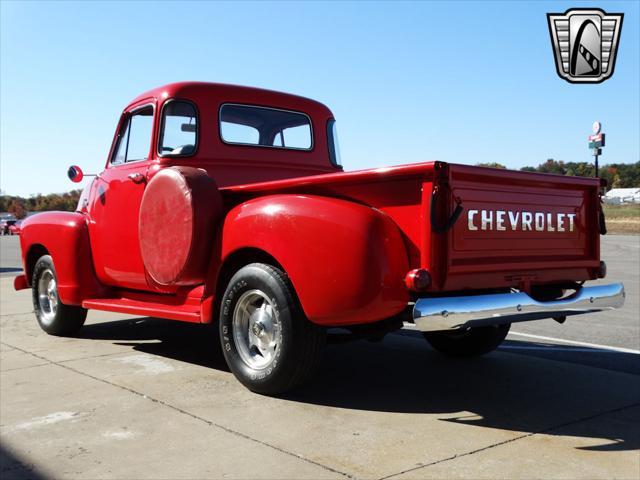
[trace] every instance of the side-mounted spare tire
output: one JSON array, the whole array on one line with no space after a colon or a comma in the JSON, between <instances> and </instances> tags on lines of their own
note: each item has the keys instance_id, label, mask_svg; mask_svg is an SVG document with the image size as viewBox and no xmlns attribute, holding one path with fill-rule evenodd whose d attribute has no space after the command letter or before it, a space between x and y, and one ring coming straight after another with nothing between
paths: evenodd
<instances>
[{"instance_id":1,"label":"side-mounted spare tire","mask_svg":"<svg viewBox=\"0 0 640 480\"><path fill-rule=\"evenodd\" d=\"M161 170L148 181L141 202L139 220L139 238L141 254L146 271L150 278L158 284L167 286L174 285L185 286L201 283L205 276L215 231L222 214L222 200L216 183L204 170L191 167L169 167Z\"/></svg>"}]
</instances>

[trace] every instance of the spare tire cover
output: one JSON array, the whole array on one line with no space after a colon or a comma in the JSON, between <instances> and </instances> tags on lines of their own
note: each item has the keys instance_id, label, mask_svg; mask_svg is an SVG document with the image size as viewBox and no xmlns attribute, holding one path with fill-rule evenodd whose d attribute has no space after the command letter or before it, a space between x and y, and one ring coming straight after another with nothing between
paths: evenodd
<instances>
[{"instance_id":1,"label":"spare tire cover","mask_svg":"<svg viewBox=\"0 0 640 480\"><path fill-rule=\"evenodd\" d=\"M161 285L191 285L203 282L212 248L213 235L222 211L222 200L216 183L204 170L191 167L169 167L161 170L149 180L142 197L139 218L139 240L143 263L149 276L155 282Z\"/></svg>"}]
</instances>

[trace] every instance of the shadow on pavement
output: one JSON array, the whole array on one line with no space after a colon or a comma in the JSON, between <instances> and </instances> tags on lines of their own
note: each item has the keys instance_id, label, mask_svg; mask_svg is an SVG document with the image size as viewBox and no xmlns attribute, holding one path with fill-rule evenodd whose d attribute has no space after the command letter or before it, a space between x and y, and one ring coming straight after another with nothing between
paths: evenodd
<instances>
[{"instance_id":1,"label":"shadow on pavement","mask_svg":"<svg viewBox=\"0 0 640 480\"><path fill-rule=\"evenodd\" d=\"M220 370L229 371L221 351L217 329L217 325L210 325L192 324L156 318L145 317L135 319L106 322L94 324L86 324L79 333L77 337L95 340L111 340L118 345L131 346L134 350ZM160 340L160 342L150 342L154 340Z\"/></svg>"},{"instance_id":2,"label":"shadow on pavement","mask_svg":"<svg viewBox=\"0 0 640 480\"><path fill-rule=\"evenodd\" d=\"M448 358L432 350L423 339L413 335L388 335L381 344L362 341L327 347L323 365L311 384L291 394L283 396L281 400L347 409L404 414L446 415L441 421L524 432L542 432L552 435L607 439L605 444L579 448L591 450L630 450L640 448L640 408L630 409L626 407L640 406L640 376L581 365L577 362L557 361L526 354L527 348L515 355L506 349L473 360ZM121 345L131 345L134 350L222 370L228 371L220 350L215 327L187 324L151 318L143 318L86 325L80 333L81 338L112 341ZM616 353L619 362L638 362L638 355ZM508 341L511 346L536 346L530 342ZM585 348L580 348L576 355L585 355ZM611 412L606 420L600 415L604 412Z\"/></svg>"},{"instance_id":3,"label":"shadow on pavement","mask_svg":"<svg viewBox=\"0 0 640 480\"><path fill-rule=\"evenodd\" d=\"M14 453L10 451L4 446L0 444L0 477L4 480L30 479L33 480L43 480L47 477L37 471L34 466L29 464L21 459Z\"/></svg>"}]
</instances>

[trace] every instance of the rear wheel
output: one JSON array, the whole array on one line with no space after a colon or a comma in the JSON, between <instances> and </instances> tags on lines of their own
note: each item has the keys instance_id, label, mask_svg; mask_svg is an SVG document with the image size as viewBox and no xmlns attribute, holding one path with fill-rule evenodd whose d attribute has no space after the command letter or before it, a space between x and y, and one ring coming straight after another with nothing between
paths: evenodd
<instances>
[{"instance_id":1,"label":"rear wheel","mask_svg":"<svg viewBox=\"0 0 640 480\"><path fill-rule=\"evenodd\" d=\"M59 300L57 278L52 259L49 255L44 255L36 263L32 277L32 289L34 309L40 327L49 334L59 336L70 336L76 334L82 327L86 318L87 310L80 307L64 304Z\"/></svg>"},{"instance_id":2,"label":"rear wheel","mask_svg":"<svg viewBox=\"0 0 640 480\"><path fill-rule=\"evenodd\" d=\"M320 363L325 340L325 330L312 323L304 316L289 280L280 269L261 263L254 263L241 268L231 279L222 300L219 327L223 351L227 364L239 381L252 391L265 394L280 394L299 386L309 379Z\"/></svg>"},{"instance_id":3,"label":"rear wheel","mask_svg":"<svg viewBox=\"0 0 640 480\"><path fill-rule=\"evenodd\" d=\"M423 332L424 336L434 349L446 355L460 357L470 357L483 355L492 351L499 347L506 337L510 328L510 324L500 325L472 328L459 332Z\"/></svg>"}]
</instances>

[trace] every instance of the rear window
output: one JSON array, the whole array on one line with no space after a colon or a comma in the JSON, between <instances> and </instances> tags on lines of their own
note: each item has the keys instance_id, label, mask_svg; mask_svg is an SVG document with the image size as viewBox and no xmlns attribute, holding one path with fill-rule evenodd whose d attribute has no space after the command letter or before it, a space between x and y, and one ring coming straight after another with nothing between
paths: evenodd
<instances>
[{"instance_id":1,"label":"rear window","mask_svg":"<svg viewBox=\"0 0 640 480\"><path fill-rule=\"evenodd\" d=\"M313 144L311 124L309 117L302 113L263 107L233 104L225 104L220 107L220 134L224 143L288 149L311 150Z\"/></svg>"}]
</instances>

